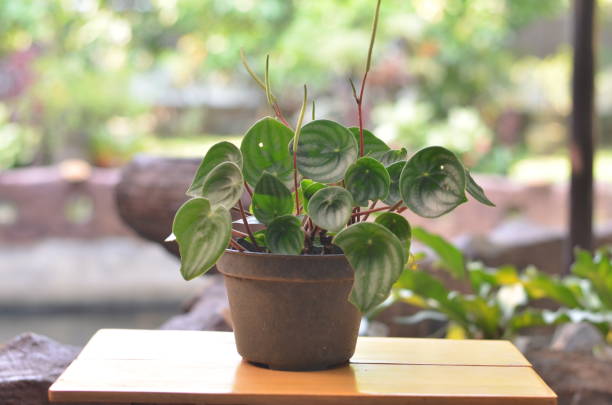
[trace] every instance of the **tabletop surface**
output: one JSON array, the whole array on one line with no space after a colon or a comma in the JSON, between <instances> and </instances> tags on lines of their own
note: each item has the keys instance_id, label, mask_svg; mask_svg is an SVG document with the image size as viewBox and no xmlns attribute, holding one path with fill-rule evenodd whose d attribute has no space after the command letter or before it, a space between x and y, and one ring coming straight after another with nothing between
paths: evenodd
<instances>
[{"instance_id":1,"label":"tabletop surface","mask_svg":"<svg viewBox=\"0 0 612 405\"><path fill-rule=\"evenodd\" d=\"M233 334L228 332L127 330L99 330L75 360L49 389L49 399L54 402L172 403L181 404L424 404L450 405L485 404L556 404L556 395L539 377L525 358L509 341L498 341L359 337L355 354L348 365L328 370L312 372L292 372L263 369L243 361L236 351Z\"/></svg>"}]
</instances>

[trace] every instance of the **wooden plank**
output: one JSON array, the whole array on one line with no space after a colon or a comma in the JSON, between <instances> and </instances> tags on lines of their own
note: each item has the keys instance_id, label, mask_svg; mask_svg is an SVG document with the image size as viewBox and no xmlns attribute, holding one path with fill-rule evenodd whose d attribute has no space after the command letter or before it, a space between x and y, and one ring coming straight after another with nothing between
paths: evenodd
<instances>
[{"instance_id":1,"label":"wooden plank","mask_svg":"<svg viewBox=\"0 0 612 405\"><path fill-rule=\"evenodd\" d=\"M326 371L297 373L262 369L245 362L197 362L186 360L107 360L77 359L51 388L49 397L53 401L78 402L92 401L153 403L158 402L224 404L248 403L253 404L309 403L314 404L334 403L361 404L423 404L425 400L435 399L438 405L483 404L555 404L555 395L530 367L444 366L428 365L354 364Z\"/></svg>"},{"instance_id":2,"label":"wooden plank","mask_svg":"<svg viewBox=\"0 0 612 405\"><path fill-rule=\"evenodd\" d=\"M137 330L116 330L108 329L97 332L78 357L82 359L191 359L195 361L211 361L216 358L226 361L240 361L240 357L236 351L233 332L173 331ZM529 366L530 364L514 345L506 341L393 338L359 337L356 352L351 361L355 363L422 364L445 365L454 365Z\"/></svg>"}]
</instances>

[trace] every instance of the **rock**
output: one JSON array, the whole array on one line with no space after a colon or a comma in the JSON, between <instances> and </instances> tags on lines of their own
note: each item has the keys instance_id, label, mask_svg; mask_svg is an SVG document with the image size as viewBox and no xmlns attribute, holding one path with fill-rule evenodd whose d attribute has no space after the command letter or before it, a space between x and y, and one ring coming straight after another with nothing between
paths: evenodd
<instances>
[{"instance_id":1,"label":"rock","mask_svg":"<svg viewBox=\"0 0 612 405\"><path fill-rule=\"evenodd\" d=\"M550 349L568 352L580 352L589 354L593 353L593 349L597 346L605 344L600 331L590 324L585 322L579 323L570 323L559 326L554 333L550 347Z\"/></svg>"},{"instance_id":2,"label":"rock","mask_svg":"<svg viewBox=\"0 0 612 405\"><path fill-rule=\"evenodd\" d=\"M47 391L50 385L54 382L80 351L80 348L61 344L46 337L30 333L26 333L18 336L0 350L0 404L5 405L31 405L48 404Z\"/></svg>"},{"instance_id":3,"label":"rock","mask_svg":"<svg viewBox=\"0 0 612 405\"><path fill-rule=\"evenodd\" d=\"M612 405L612 386L611 382L612 370L612 362L597 359L592 356L583 353L542 350L527 353L527 357L539 374L559 396L558 405Z\"/></svg>"},{"instance_id":4,"label":"rock","mask_svg":"<svg viewBox=\"0 0 612 405\"><path fill-rule=\"evenodd\" d=\"M193 302L191 302L185 313L177 315L171 318L160 327L160 329L171 330L203 330L230 331L232 330L229 312L229 304L222 276L217 274L205 277L207 284L197 299Z\"/></svg>"}]
</instances>

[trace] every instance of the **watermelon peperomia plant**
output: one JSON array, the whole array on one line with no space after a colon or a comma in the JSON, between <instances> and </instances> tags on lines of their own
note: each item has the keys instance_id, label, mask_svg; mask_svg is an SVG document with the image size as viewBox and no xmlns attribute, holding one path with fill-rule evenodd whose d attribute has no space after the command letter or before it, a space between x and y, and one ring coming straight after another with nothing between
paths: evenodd
<instances>
[{"instance_id":1,"label":"watermelon peperomia plant","mask_svg":"<svg viewBox=\"0 0 612 405\"><path fill-rule=\"evenodd\" d=\"M228 247L241 251L291 255L319 255L343 253L356 274L350 300L363 314L384 301L408 262L411 234L410 224L400 213L408 208L422 217L433 218L441 216L467 201L466 191L485 205L493 205L463 165L451 151L439 146L427 147L415 153L407 160L407 149L393 150L371 132L363 128L362 103L378 21L380 0L376 9L365 71L359 92L351 82L357 107L359 126L348 128L334 121L314 118L314 103L312 121L302 126L307 102L307 93L304 85L304 101L294 130L284 117L270 88L268 59L266 63L264 80L260 79L242 58L247 71L264 90L275 117L266 117L255 123L246 133L239 148L228 142L217 143L207 152L187 192L192 198L177 211L172 231L179 245L182 276L188 280L200 276L212 267ZM233 229L230 209L240 213L246 234ZM240 198L245 190L251 195L251 207L244 208ZM250 224L264 224L266 228L253 233ZM379 213L372 222L365 222L373 212Z\"/></svg>"}]
</instances>

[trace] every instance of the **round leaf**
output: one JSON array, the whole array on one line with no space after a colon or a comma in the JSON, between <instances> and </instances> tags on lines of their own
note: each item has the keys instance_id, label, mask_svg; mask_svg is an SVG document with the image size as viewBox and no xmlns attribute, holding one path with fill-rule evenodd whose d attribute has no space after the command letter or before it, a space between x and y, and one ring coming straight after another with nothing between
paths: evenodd
<instances>
[{"instance_id":1,"label":"round leaf","mask_svg":"<svg viewBox=\"0 0 612 405\"><path fill-rule=\"evenodd\" d=\"M384 212L376 217L375 222L383 226L388 229L401 241L406 242L410 241L411 237L411 228L409 223L406 218L399 214L390 212Z\"/></svg>"},{"instance_id":2,"label":"round leaf","mask_svg":"<svg viewBox=\"0 0 612 405\"><path fill-rule=\"evenodd\" d=\"M342 231L332 241L341 248L355 272L355 279L349 300L363 313L369 312L386 299L392 286L399 277L407 260L406 253L402 243L393 233L383 226L375 223L362 222L350 226Z\"/></svg>"},{"instance_id":3,"label":"round leaf","mask_svg":"<svg viewBox=\"0 0 612 405\"><path fill-rule=\"evenodd\" d=\"M432 218L440 216L450 211L459 205L467 201L465 194L466 182L465 168L452 152L442 147L435 146L423 149L416 153L407 163L402 171L400 178L400 193L405 204L414 212L423 217Z\"/></svg>"},{"instance_id":4,"label":"round leaf","mask_svg":"<svg viewBox=\"0 0 612 405\"><path fill-rule=\"evenodd\" d=\"M364 155L373 157L378 160L388 151L391 149L386 145L386 143L377 137L371 132L369 130L363 129L364 145ZM360 139L360 132L358 127L351 127L347 129L349 129L355 138L357 145L359 151Z\"/></svg>"},{"instance_id":5,"label":"round leaf","mask_svg":"<svg viewBox=\"0 0 612 405\"><path fill-rule=\"evenodd\" d=\"M187 195L195 197L202 196L201 190L205 177L218 165L224 162L232 162L241 167L243 163L242 155L240 151L236 146L229 142L223 141L214 145L209 149L197 170L191 185L187 191Z\"/></svg>"},{"instance_id":6,"label":"round leaf","mask_svg":"<svg viewBox=\"0 0 612 405\"><path fill-rule=\"evenodd\" d=\"M354 137L348 129L338 123L327 120L315 120L303 126L298 140L297 159L297 166L300 173L305 177L321 183L333 183L342 179L346 170L357 158L358 150Z\"/></svg>"},{"instance_id":7,"label":"round leaf","mask_svg":"<svg viewBox=\"0 0 612 405\"><path fill-rule=\"evenodd\" d=\"M351 193L356 204L360 206L367 206L369 200L384 199L388 195L390 184L390 178L389 174L383 165L376 160L370 157L361 157L352 165L348 169L345 176L345 183L346 187Z\"/></svg>"},{"instance_id":8,"label":"round leaf","mask_svg":"<svg viewBox=\"0 0 612 405\"><path fill-rule=\"evenodd\" d=\"M273 220L280 216L292 213L294 205L291 191L279 180L275 176L268 173L264 173L255 187L252 199L252 212L258 220L267 225Z\"/></svg>"},{"instance_id":9,"label":"round leaf","mask_svg":"<svg viewBox=\"0 0 612 405\"><path fill-rule=\"evenodd\" d=\"M312 197L308 205L308 211L311 218L314 223L321 228L328 230L332 232L336 232L343 228L348 222L352 214L353 200L349 191L341 187L331 186L317 191Z\"/></svg>"},{"instance_id":10,"label":"round leaf","mask_svg":"<svg viewBox=\"0 0 612 405\"><path fill-rule=\"evenodd\" d=\"M240 148L244 158L243 176L250 185L255 186L265 171L274 175L290 188L293 181L293 163L292 156L287 147L288 143L293 137L293 131L278 121L270 117L266 117L256 123L248 130L243 139Z\"/></svg>"},{"instance_id":11,"label":"round leaf","mask_svg":"<svg viewBox=\"0 0 612 405\"><path fill-rule=\"evenodd\" d=\"M232 208L240 198L243 192L243 177L240 169L235 163L229 162L224 162L215 167L205 178L202 187L202 196L208 199L212 205L221 205L228 209Z\"/></svg>"},{"instance_id":12,"label":"round leaf","mask_svg":"<svg viewBox=\"0 0 612 405\"><path fill-rule=\"evenodd\" d=\"M405 161L407 157L407 151L404 147L399 150L390 150L384 153L378 160L386 167L396 162Z\"/></svg>"},{"instance_id":13,"label":"round leaf","mask_svg":"<svg viewBox=\"0 0 612 405\"><path fill-rule=\"evenodd\" d=\"M400 161L392 164L386 167L387 172L389 173L390 179L390 183L389 192L387 196L383 201L387 204L392 205L402 200L399 189L399 181L401 173L406 163L405 161Z\"/></svg>"},{"instance_id":14,"label":"round leaf","mask_svg":"<svg viewBox=\"0 0 612 405\"><path fill-rule=\"evenodd\" d=\"M268 226L265 239L268 247L272 253L292 255L299 255L302 251L304 247L304 239L305 233L298 218L291 215L284 215L273 220Z\"/></svg>"},{"instance_id":15,"label":"round leaf","mask_svg":"<svg viewBox=\"0 0 612 405\"><path fill-rule=\"evenodd\" d=\"M211 207L209 200L202 198L196 198L188 201L181 206L175 216L172 229L178 243L181 260L181 274L187 280L200 276L209 270L223 253L228 244L231 237L231 216L228 210L221 206Z\"/></svg>"}]
</instances>

